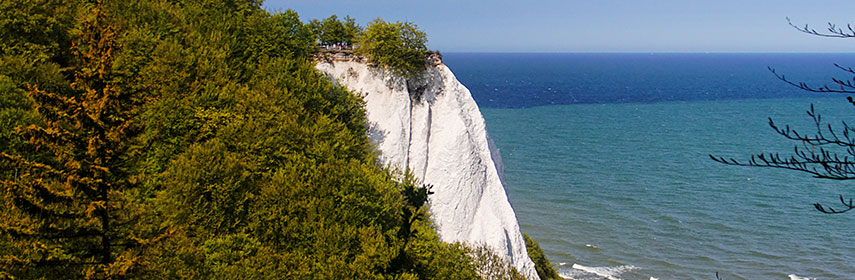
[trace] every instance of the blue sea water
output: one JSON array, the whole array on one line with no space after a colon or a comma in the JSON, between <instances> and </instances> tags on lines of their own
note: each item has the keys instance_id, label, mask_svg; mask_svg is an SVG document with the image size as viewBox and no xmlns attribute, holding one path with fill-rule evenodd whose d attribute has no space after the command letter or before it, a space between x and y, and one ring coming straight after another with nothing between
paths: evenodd
<instances>
[{"instance_id":1,"label":"blue sea water","mask_svg":"<svg viewBox=\"0 0 855 280\"><path fill-rule=\"evenodd\" d=\"M523 229L536 239L562 275L578 279L714 279L717 271L723 279L855 279L855 214L825 215L813 209L812 203L819 202L834 206L839 194L855 195L853 182L819 180L802 173L773 169L735 167L714 163L707 154L744 159L757 152L791 152L795 144L775 134L768 125L768 117L809 133L814 127L805 112L813 103L825 120L838 127L843 120L851 121L855 108L840 95L806 93L777 80L766 67L771 66L795 80L818 84L827 83L832 76L847 77L832 64L855 65L855 54L482 54L454 53L444 55L444 60L461 82L470 89L487 122L488 130L503 155L508 195Z\"/></svg>"}]
</instances>

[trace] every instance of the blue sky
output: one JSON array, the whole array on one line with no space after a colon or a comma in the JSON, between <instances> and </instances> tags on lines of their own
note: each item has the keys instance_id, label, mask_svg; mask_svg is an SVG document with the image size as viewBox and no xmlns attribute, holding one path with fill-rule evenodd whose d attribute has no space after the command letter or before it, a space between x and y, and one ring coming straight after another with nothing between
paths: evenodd
<instances>
[{"instance_id":1,"label":"blue sky","mask_svg":"<svg viewBox=\"0 0 855 280\"><path fill-rule=\"evenodd\" d=\"M666 0L662 1L632 0L532 0L528 1L488 0L457 1L451 0L266 0L264 5L267 10L292 9L298 12L304 21L336 14L340 16L351 15L362 25L375 18L380 17L389 21L412 21L428 34L429 48L447 52L855 52L855 39L821 38L798 32L787 25L785 17L789 17L797 24L808 24L817 29L824 29L829 21L844 26L848 23L855 23L855 1L802 1L782 0L777 1L725 0Z\"/></svg>"}]
</instances>

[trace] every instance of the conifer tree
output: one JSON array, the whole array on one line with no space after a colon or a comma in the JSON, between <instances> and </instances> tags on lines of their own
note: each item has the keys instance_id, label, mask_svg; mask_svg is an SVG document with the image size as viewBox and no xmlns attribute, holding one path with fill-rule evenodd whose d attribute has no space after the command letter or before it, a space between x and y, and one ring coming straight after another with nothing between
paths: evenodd
<instances>
[{"instance_id":1,"label":"conifer tree","mask_svg":"<svg viewBox=\"0 0 855 280\"><path fill-rule=\"evenodd\" d=\"M134 222L135 211L128 193L134 186L127 173L131 159L131 143L134 127L133 117L137 101L113 81L118 75L113 72L114 54L118 48L117 31L99 2L89 6L88 12L83 16L77 35L71 46L75 61L70 69L73 73L70 84L72 94L53 93L43 90L36 84L28 84L28 95L32 101L42 124L18 128L18 133L37 151L13 155L0 152L0 167L14 171L16 176L3 178L2 190L4 206L0 213L0 231L13 241L14 246L0 257L0 268L12 274L36 278L120 278L130 272L137 257L130 249L146 242L128 229ZM34 152L47 152L49 156L33 157Z\"/></svg>"}]
</instances>

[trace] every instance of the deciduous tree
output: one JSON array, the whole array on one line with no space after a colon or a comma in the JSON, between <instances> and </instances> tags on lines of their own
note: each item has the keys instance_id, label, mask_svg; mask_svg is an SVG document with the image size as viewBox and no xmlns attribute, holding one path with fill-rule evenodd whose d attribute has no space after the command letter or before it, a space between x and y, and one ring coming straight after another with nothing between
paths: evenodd
<instances>
[{"instance_id":1,"label":"deciduous tree","mask_svg":"<svg viewBox=\"0 0 855 280\"><path fill-rule=\"evenodd\" d=\"M425 33L412 23L406 22L390 23L378 18L368 25L361 36L357 52L368 57L369 62L389 69L400 76L411 77L420 73L425 69L426 61L429 54L425 45L427 41Z\"/></svg>"}]
</instances>

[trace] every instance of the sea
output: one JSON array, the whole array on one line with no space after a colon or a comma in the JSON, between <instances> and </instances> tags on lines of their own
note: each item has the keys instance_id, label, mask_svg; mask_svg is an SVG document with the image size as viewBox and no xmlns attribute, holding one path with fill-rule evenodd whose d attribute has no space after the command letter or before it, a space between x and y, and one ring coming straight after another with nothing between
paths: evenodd
<instances>
[{"instance_id":1,"label":"sea","mask_svg":"<svg viewBox=\"0 0 855 280\"><path fill-rule=\"evenodd\" d=\"M792 154L796 145L803 149L817 148L779 136L769 125L770 120L805 134L817 133L817 127L807 112L812 107L821 117L823 133L828 136L827 125L839 132L847 120L855 125L855 106L846 101L846 94L809 93L777 79L771 69L790 80L816 86L833 84L831 77L852 81L854 75L836 67L855 66L855 54L609 53L444 53L443 61L470 90L487 123L488 133L501 151L507 192L523 231L534 237L562 276L578 280L593 279L855 279L855 212L835 215L822 214L812 204L839 207L839 196L855 197L855 182L814 179L810 174L782 169L729 166L712 161L708 155L745 160L758 153Z\"/></svg>"}]
</instances>

